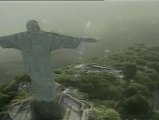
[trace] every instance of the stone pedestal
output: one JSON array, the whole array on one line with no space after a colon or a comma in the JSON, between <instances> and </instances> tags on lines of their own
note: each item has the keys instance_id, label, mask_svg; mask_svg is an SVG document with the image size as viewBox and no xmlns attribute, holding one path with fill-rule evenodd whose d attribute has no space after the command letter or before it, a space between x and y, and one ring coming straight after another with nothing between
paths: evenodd
<instances>
[{"instance_id":1,"label":"stone pedestal","mask_svg":"<svg viewBox=\"0 0 159 120\"><path fill-rule=\"evenodd\" d=\"M31 117L32 119L30 120L61 120L62 118L63 113L62 115L62 113L63 111L59 104L53 101L49 102L43 101L34 101L36 100L32 101L31 106Z\"/></svg>"}]
</instances>

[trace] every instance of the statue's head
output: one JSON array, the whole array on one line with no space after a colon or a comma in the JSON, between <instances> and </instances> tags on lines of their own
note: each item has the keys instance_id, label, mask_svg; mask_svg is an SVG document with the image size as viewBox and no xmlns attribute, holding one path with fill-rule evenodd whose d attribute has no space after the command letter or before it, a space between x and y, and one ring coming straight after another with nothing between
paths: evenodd
<instances>
[{"instance_id":1,"label":"statue's head","mask_svg":"<svg viewBox=\"0 0 159 120\"><path fill-rule=\"evenodd\" d=\"M29 20L26 25L26 26L28 32L33 34L38 32L40 29L38 22L35 20Z\"/></svg>"}]
</instances>

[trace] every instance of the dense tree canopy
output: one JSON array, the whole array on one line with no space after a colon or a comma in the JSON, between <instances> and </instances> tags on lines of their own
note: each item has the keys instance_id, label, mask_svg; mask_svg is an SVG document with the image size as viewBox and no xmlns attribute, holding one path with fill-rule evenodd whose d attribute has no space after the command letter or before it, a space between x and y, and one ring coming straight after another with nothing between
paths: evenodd
<instances>
[{"instance_id":1,"label":"dense tree canopy","mask_svg":"<svg viewBox=\"0 0 159 120\"><path fill-rule=\"evenodd\" d=\"M101 106L105 107L105 111L108 108L112 108L116 110L120 113L121 119L126 119L130 120L133 119L150 120L148 119L156 120L158 116L156 109L154 109L152 101L150 99L154 90L158 89L159 85L159 47L155 47L147 45L140 43L130 46L124 50L120 50L111 54L106 57L98 57L87 60L85 64L91 64L92 62L98 64L98 65L109 66L113 67L118 70L122 70L122 74L124 75L124 79L119 79L116 75L107 73L106 72L100 73L87 73L78 75L73 81L68 80L57 80L65 85L69 85L68 84L77 88L81 91L88 94L89 100L94 101L95 106L100 108ZM102 120L110 120L106 117L103 117ZM103 111L103 116L108 116L104 113ZM75 74L77 73L72 73ZM67 75L69 74L64 74Z\"/></svg>"}]
</instances>

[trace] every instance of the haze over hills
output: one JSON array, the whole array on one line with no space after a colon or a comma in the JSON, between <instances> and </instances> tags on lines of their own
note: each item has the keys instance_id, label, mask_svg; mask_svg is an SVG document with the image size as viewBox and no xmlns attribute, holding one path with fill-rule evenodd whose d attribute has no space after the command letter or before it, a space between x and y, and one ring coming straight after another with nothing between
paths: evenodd
<instances>
[{"instance_id":1,"label":"haze over hills","mask_svg":"<svg viewBox=\"0 0 159 120\"><path fill-rule=\"evenodd\" d=\"M130 44L134 43L139 42L155 45L159 45L159 33L158 35L159 27L159 2L151 1L153 2L68 2L5 2L0 2L0 21L1 19L0 28L0 36L11 34L19 32L25 31L25 25L27 20L32 19L37 19L42 29L51 32L55 31L59 33L80 37L90 37L97 38L99 42L92 44L82 44L75 50L68 50L66 49L54 51L52 57L54 62L54 66L57 67L69 64L73 62L77 62L89 57L103 56L109 51L111 52L115 50L121 49ZM22 58L19 51L11 49L4 49L0 48L0 80L5 81L13 78L17 75L26 72L22 61ZM36 10L33 9L36 7Z\"/></svg>"}]
</instances>

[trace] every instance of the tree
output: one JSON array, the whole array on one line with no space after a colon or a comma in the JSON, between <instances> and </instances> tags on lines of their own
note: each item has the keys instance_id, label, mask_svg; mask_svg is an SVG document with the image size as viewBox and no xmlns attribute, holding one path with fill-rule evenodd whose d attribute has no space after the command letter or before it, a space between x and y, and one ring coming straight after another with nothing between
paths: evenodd
<instances>
[{"instance_id":1,"label":"tree","mask_svg":"<svg viewBox=\"0 0 159 120\"><path fill-rule=\"evenodd\" d=\"M127 62L124 66L124 68L123 73L126 80L130 80L134 78L136 74L137 70L136 64L128 63Z\"/></svg>"},{"instance_id":2,"label":"tree","mask_svg":"<svg viewBox=\"0 0 159 120\"><path fill-rule=\"evenodd\" d=\"M146 86L151 90L154 90L158 85L159 87L159 76L158 72L157 72L153 69L146 66L142 66L144 67L140 67L140 70L138 70L136 76L135 77L135 81Z\"/></svg>"},{"instance_id":3,"label":"tree","mask_svg":"<svg viewBox=\"0 0 159 120\"><path fill-rule=\"evenodd\" d=\"M1 112L4 106L9 103L10 99L11 99L9 95L4 94L0 93L0 112Z\"/></svg>"},{"instance_id":4,"label":"tree","mask_svg":"<svg viewBox=\"0 0 159 120\"><path fill-rule=\"evenodd\" d=\"M149 115L151 114L152 108L149 101L143 96L139 94L137 94L133 96L125 99L123 108L127 115L127 117L132 118L138 118L143 119Z\"/></svg>"},{"instance_id":5,"label":"tree","mask_svg":"<svg viewBox=\"0 0 159 120\"><path fill-rule=\"evenodd\" d=\"M108 109L104 112L103 113L99 118L99 120L121 120L120 117L119 113L113 109Z\"/></svg>"},{"instance_id":6,"label":"tree","mask_svg":"<svg viewBox=\"0 0 159 120\"><path fill-rule=\"evenodd\" d=\"M105 79L104 74L101 74L97 73L99 74L95 73L97 74L91 73L87 74L80 75L78 78L78 81L77 88L82 92L88 93L90 99L94 98L98 98L102 99L106 97L106 89L110 83L109 81Z\"/></svg>"},{"instance_id":7,"label":"tree","mask_svg":"<svg viewBox=\"0 0 159 120\"><path fill-rule=\"evenodd\" d=\"M88 93L90 99L111 99L118 98L119 95L118 94L120 91L120 87L117 87L119 82L115 82L114 81L118 81L115 76L111 74L101 73L86 73L88 74L83 74L78 77L78 81L76 81L77 83L77 88L82 92ZM117 85L115 87L113 84L113 82Z\"/></svg>"},{"instance_id":8,"label":"tree","mask_svg":"<svg viewBox=\"0 0 159 120\"><path fill-rule=\"evenodd\" d=\"M146 97L150 97L150 92L148 88L144 85L139 83L129 83L131 84L127 84L129 85L124 89L123 96L124 97L128 98L133 96L137 94L138 94L142 95Z\"/></svg>"},{"instance_id":9,"label":"tree","mask_svg":"<svg viewBox=\"0 0 159 120\"><path fill-rule=\"evenodd\" d=\"M159 120L159 111L154 111L153 113L152 120Z\"/></svg>"}]
</instances>

